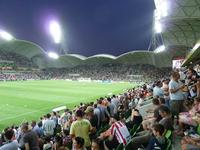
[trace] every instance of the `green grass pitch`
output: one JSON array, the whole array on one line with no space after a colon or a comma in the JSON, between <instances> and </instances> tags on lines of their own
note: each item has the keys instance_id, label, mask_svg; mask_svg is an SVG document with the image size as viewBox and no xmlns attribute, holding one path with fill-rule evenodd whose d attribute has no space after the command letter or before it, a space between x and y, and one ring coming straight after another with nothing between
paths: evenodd
<instances>
[{"instance_id":1,"label":"green grass pitch","mask_svg":"<svg viewBox=\"0 0 200 150\"><path fill-rule=\"evenodd\" d=\"M50 80L48 81L27 81L5 82L0 82L0 131L4 128L9 125L15 124L19 124L23 121L29 121L33 119L38 120L40 116L49 112L54 108L60 106L65 105L70 109L81 102L87 102L94 101L101 96L109 95L107 93L113 93L117 94L121 92L125 89L130 88L135 86L134 84L126 83L107 83L85 82L72 81L58 80Z\"/></svg>"}]
</instances>

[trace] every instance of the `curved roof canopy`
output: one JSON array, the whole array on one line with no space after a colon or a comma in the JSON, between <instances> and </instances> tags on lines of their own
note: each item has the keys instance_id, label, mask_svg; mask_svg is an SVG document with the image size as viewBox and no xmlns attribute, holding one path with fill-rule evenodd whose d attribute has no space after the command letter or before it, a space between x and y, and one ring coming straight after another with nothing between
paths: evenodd
<instances>
[{"instance_id":1,"label":"curved roof canopy","mask_svg":"<svg viewBox=\"0 0 200 150\"><path fill-rule=\"evenodd\" d=\"M195 45L198 39L200 39L200 1L198 0L165 0L168 4L168 16L160 19L161 24L163 28L163 30L162 35L165 46L174 45L182 45L187 46L191 48Z\"/></svg>"},{"instance_id":2,"label":"curved roof canopy","mask_svg":"<svg viewBox=\"0 0 200 150\"><path fill-rule=\"evenodd\" d=\"M170 67L171 65L171 61L175 55L179 55L183 53L185 53L186 48L182 47L182 51L178 51L173 49L174 48L169 48L172 50L162 53L155 53L151 51L149 51L141 50L128 52L118 56L116 56L105 54L100 54L88 57L82 56L83 55L72 54L68 54L60 56L59 59L55 60L52 59L47 56L46 53L41 47L34 43L28 41L20 40L12 40L14 41L4 42L0 44L0 50L18 53L19 54L24 56L30 59L41 68L66 68L84 64L90 65L97 64L119 63L126 64L147 64L154 65L158 67Z\"/></svg>"},{"instance_id":3,"label":"curved roof canopy","mask_svg":"<svg viewBox=\"0 0 200 150\"><path fill-rule=\"evenodd\" d=\"M107 63L114 63L137 64L148 64L155 65L159 67L167 67L171 66L171 62L173 58L177 56L186 55L188 49L192 48L200 37L200 0L155 0L161 2L165 1L169 4L168 11L168 16L164 17L159 20L162 25L163 30L161 34L164 44L167 48L169 50L161 53L156 53L148 51L133 51L123 54L119 56L115 56L106 54L100 54L88 57L76 54L69 54L63 55L57 60L53 60L49 58L45 55L45 51L38 45L34 43L27 41L21 40L3 41L5 42L0 41L0 50L8 51L12 51L25 56L30 59L31 59L41 68L57 67L59 68L68 67L72 67L77 65L86 64L91 64L98 63L102 64Z\"/></svg>"},{"instance_id":4,"label":"curved roof canopy","mask_svg":"<svg viewBox=\"0 0 200 150\"><path fill-rule=\"evenodd\" d=\"M192 64L199 63L200 61L200 40L199 40L187 56L182 65L183 66L191 65Z\"/></svg>"},{"instance_id":5,"label":"curved roof canopy","mask_svg":"<svg viewBox=\"0 0 200 150\"><path fill-rule=\"evenodd\" d=\"M45 53L45 51L38 45L32 42L23 40L13 40L11 41L7 41L1 42L0 46L0 50L6 51L13 52L17 53L30 59L36 56L40 55L44 55Z\"/></svg>"}]
</instances>

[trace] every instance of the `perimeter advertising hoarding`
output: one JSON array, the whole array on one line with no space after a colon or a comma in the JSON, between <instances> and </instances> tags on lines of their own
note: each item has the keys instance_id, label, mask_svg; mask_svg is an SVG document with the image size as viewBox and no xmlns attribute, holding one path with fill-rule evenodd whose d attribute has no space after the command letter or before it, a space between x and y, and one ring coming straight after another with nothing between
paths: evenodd
<instances>
[{"instance_id":1,"label":"perimeter advertising hoarding","mask_svg":"<svg viewBox=\"0 0 200 150\"><path fill-rule=\"evenodd\" d=\"M184 58L182 57L176 57L178 58L173 58L172 63L172 67L173 69L176 68L178 69L181 68L182 62L183 64Z\"/></svg>"}]
</instances>

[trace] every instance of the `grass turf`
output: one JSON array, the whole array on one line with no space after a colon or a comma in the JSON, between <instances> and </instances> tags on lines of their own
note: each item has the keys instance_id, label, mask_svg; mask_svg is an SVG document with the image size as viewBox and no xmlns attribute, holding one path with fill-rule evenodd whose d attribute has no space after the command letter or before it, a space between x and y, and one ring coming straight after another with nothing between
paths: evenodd
<instances>
[{"instance_id":1,"label":"grass turf","mask_svg":"<svg viewBox=\"0 0 200 150\"><path fill-rule=\"evenodd\" d=\"M70 109L81 102L87 102L94 101L101 96L109 95L107 93L113 93L117 94L121 92L125 89L130 88L135 86L134 84L126 83L103 83L89 82L91 83L72 81L56 80L51 80L47 81L27 81L5 82L0 82L0 111L0 131L7 126L14 124L19 124L23 121L29 121L33 119L38 120L40 116L49 112L54 108L60 106L65 105Z\"/></svg>"}]
</instances>

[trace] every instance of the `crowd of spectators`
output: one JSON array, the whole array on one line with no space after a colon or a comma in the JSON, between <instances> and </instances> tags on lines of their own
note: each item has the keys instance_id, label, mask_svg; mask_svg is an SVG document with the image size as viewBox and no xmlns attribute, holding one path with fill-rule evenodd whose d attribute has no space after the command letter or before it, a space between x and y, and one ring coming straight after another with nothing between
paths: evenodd
<instances>
[{"instance_id":1,"label":"crowd of spectators","mask_svg":"<svg viewBox=\"0 0 200 150\"><path fill-rule=\"evenodd\" d=\"M30 67L28 68L32 67L36 67L36 65L32 62L34 61L32 61L26 57L21 55L14 52L11 52L0 50L0 62L7 61L5 62L9 61L13 62L11 66L13 67L17 66L18 67L27 67L25 68ZM0 65L1 66L3 67L3 65ZM9 66L8 63L7 65Z\"/></svg>"},{"instance_id":2,"label":"crowd of spectators","mask_svg":"<svg viewBox=\"0 0 200 150\"><path fill-rule=\"evenodd\" d=\"M152 81L157 79L168 75L170 69L168 68L160 69L150 65L127 65L117 64L119 65L113 64L109 64L105 65L99 65L93 66L89 65L77 66L73 68L69 68L55 69L57 68L50 69L46 69L42 70L32 71L32 75L31 76L31 71L15 71L10 73L10 71L6 72L5 70L0 72L0 80L12 80L10 81L17 80L21 80L36 79L34 80L43 79L47 80L54 79L71 79L76 80L79 78L85 78L93 80L97 80L124 81Z\"/></svg>"},{"instance_id":3,"label":"crowd of spectators","mask_svg":"<svg viewBox=\"0 0 200 150\"><path fill-rule=\"evenodd\" d=\"M144 81L155 80L163 77L168 75L170 68L157 68L151 65L134 65L117 63L101 64L97 64L89 65L85 64L76 66L71 68L49 68L41 70L37 69L38 68L34 63L34 62L26 57L16 53L7 51L0 50L0 81L26 80L31 79L36 79L34 80L43 79L70 79L85 78L89 78L92 80L104 80L123 81L121 80L130 81ZM31 72L34 75L31 75L30 70L35 70ZM25 73L24 69L29 71L26 72ZM22 69L23 67L23 71L21 71Z\"/></svg>"},{"instance_id":4,"label":"crowd of spectators","mask_svg":"<svg viewBox=\"0 0 200 150\"><path fill-rule=\"evenodd\" d=\"M13 71L9 72L0 72L0 81L17 81L21 80L19 81L24 80L39 80L40 78L37 73L30 71L19 71L21 72L17 71L19 72Z\"/></svg>"},{"instance_id":5,"label":"crowd of spectators","mask_svg":"<svg viewBox=\"0 0 200 150\"><path fill-rule=\"evenodd\" d=\"M128 90L124 93L119 95L114 95L110 97L105 96L98 99L94 102L88 103L81 103L72 110L67 109L63 112L52 112L40 117L39 121L26 122L19 127L12 126L5 129L2 134L1 139L1 145L0 150L17 150L18 148L28 150L66 150L70 149L77 150L108 150L117 149L121 145L127 149L137 150L138 148L151 150L156 149L167 149L170 140L165 136L167 131L174 132L174 137L178 136L182 136L181 145L182 150L186 150L200 149L200 136L196 129L200 127L200 92L199 75L194 69L190 68L184 71L173 70L171 74L171 78L167 78L153 82ZM145 115L141 113L144 107L148 105L146 102L150 102L151 106L147 108ZM138 130L137 132L133 132L133 131L136 126Z\"/></svg>"},{"instance_id":6,"label":"crowd of spectators","mask_svg":"<svg viewBox=\"0 0 200 150\"><path fill-rule=\"evenodd\" d=\"M72 76L69 75L75 74L80 76L81 77L86 78L90 78L93 80L112 80L116 81L129 80L145 80L147 81L163 77L163 76L167 76L170 69L171 68L166 68L160 69L150 65L137 65L119 64L106 64L102 65L85 65L77 66L72 68L60 69L53 69L44 71L50 78L63 79L71 78ZM134 76L141 75L141 78L138 79L134 78Z\"/></svg>"}]
</instances>

